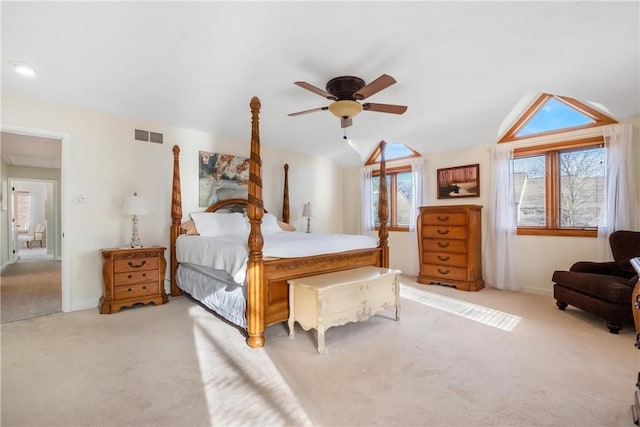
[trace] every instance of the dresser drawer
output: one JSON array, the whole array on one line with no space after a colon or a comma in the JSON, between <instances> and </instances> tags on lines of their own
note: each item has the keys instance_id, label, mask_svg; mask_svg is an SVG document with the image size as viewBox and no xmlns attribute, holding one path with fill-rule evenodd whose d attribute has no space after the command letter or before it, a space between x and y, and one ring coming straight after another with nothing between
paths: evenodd
<instances>
[{"instance_id":1,"label":"dresser drawer","mask_svg":"<svg viewBox=\"0 0 640 427\"><path fill-rule=\"evenodd\" d=\"M422 236L426 238L453 239L467 239L468 235L468 228L461 226L422 226Z\"/></svg>"},{"instance_id":2,"label":"dresser drawer","mask_svg":"<svg viewBox=\"0 0 640 427\"><path fill-rule=\"evenodd\" d=\"M432 252L430 251L438 252L467 253L467 240L461 240L429 239L424 239L422 242L422 247L424 252Z\"/></svg>"},{"instance_id":3,"label":"dresser drawer","mask_svg":"<svg viewBox=\"0 0 640 427\"><path fill-rule=\"evenodd\" d=\"M424 252L423 255L423 259L425 263L430 264L434 264L446 266L465 267L466 269L467 263L467 255L463 254L442 252Z\"/></svg>"},{"instance_id":4,"label":"dresser drawer","mask_svg":"<svg viewBox=\"0 0 640 427\"><path fill-rule=\"evenodd\" d=\"M156 255L156 257L143 257L137 258L117 259L114 261L114 265L113 269L115 273L134 271L140 270L157 269L159 266L159 259Z\"/></svg>"},{"instance_id":5,"label":"dresser drawer","mask_svg":"<svg viewBox=\"0 0 640 427\"><path fill-rule=\"evenodd\" d=\"M467 269L465 268L456 267L440 265L428 264L423 264L421 267L421 275L427 276L444 279L445 281L446 279L463 281L467 280Z\"/></svg>"},{"instance_id":6,"label":"dresser drawer","mask_svg":"<svg viewBox=\"0 0 640 427\"><path fill-rule=\"evenodd\" d=\"M120 299L133 298L156 294L158 293L158 283L142 283L138 284L134 284L127 286L118 286L114 288L115 299L120 300Z\"/></svg>"},{"instance_id":7,"label":"dresser drawer","mask_svg":"<svg viewBox=\"0 0 640 427\"><path fill-rule=\"evenodd\" d=\"M151 282L159 280L159 272L156 268L155 270L150 270L134 271L123 273L116 273L114 276L114 286L121 286L131 284L146 282Z\"/></svg>"},{"instance_id":8,"label":"dresser drawer","mask_svg":"<svg viewBox=\"0 0 640 427\"><path fill-rule=\"evenodd\" d=\"M467 219L465 213L425 213L421 215L423 225L466 225Z\"/></svg>"}]
</instances>

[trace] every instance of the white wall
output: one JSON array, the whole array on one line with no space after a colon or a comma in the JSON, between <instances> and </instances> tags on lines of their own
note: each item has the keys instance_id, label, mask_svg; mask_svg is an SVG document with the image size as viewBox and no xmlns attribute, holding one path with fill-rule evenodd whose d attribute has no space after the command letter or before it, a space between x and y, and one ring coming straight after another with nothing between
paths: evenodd
<instances>
[{"instance_id":1,"label":"white wall","mask_svg":"<svg viewBox=\"0 0 640 427\"><path fill-rule=\"evenodd\" d=\"M249 153L250 116L247 112L246 140L240 141L226 139L222 136L99 112L59 105L2 93L2 125L35 128L70 134L70 161L68 166L69 188L71 204L68 208L70 228L65 230L65 245L69 245L70 258L71 310L97 307L98 300L102 293L102 269L100 249L124 246L129 241L131 233L131 219L121 214L121 207L125 198L135 192L144 197L149 214L141 217L139 223L141 241L146 245L169 245L169 235L173 157L172 146L177 143L181 148L181 174L183 215L204 209L198 207L198 151L222 152L247 157ZM303 225L300 215L303 203L309 201L313 202L316 217L312 218L312 226L315 231L337 232L342 230L342 205L341 169L329 158L317 158L287 151L262 147L265 208L279 216L282 208L282 164L290 162L290 183L292 224L299 228ZM134 141L134 128L164 133L164 144ZM245 114L248 100L237 105L238 114ZM87 203L75 203L78 194L87 195Z\"/></svg>"},{"instance_id":2,"label":"white wall","mask_svg":"<svg viewBox=\"0 0 640 427\"><path fill-rule=\"evenodd\" d=\"M483 248L486 241L488 219L492 213L489 202L491 184L490 163L490 151L495 142L459 150L427 153L422 153L426 160L424 185L425 193L424 205L482 204L482 228ZM579 260L599 260L599 254L595 238L579 237L533 236L517 236L519 280L527 292L549 295L553 294L551 276L555 270L569 268L571 264ZM480 197L442 200L437 199L436 172L438 168L480 163ZM419 269L416 237L414 233L398 232L390 232L389 240L390 248L390 267L401 269L408 276L417 276ZM352 202L347 204L347 200L359 200L360 190L359 167L344 169L345 227L349 232L358 232L360 209ZM640 119L635 119L634 124L634 141L636 164L640 165ZM572 139L600 134L602 130L583 130L566 134L566 139ZM541 137L531 141L527 144L537 144L559 140L552 137ZM483 257L486 261L492 255L483 249ZM640 170L636 175L638 184L636 188L640 188Z\"/></svg>"}]
</instances>

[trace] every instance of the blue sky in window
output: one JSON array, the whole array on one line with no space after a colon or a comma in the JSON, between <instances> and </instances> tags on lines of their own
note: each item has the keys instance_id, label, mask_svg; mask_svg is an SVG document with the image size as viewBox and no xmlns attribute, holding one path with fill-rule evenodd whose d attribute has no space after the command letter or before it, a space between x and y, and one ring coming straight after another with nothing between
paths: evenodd
<instances>
[{"instance_id":1,"label":"blue sky in window","mask_svg":"<svg viewBox=\"0 0 640 427\"><path fill-rule=\"evenodd\" d=\"M413 156L413 152L403 144L393 143L387 143L385 150L385 158L387 161L396 159L401 158ZM378 155L375 161L380 162L380 155Z\"/></svg>"},{"instance_id":2,"label":"blue sky in window","mask_svg":"<svg viewBox=\"0 0 640 427\"><path fill-rule=\"evenodd\" d=\"M548 100L545 103L538 111L515 136L524 136L548 131L569 128L594 123L594 120L589 117L570 107L553 97Z\"/></svg>"}]
</instances>

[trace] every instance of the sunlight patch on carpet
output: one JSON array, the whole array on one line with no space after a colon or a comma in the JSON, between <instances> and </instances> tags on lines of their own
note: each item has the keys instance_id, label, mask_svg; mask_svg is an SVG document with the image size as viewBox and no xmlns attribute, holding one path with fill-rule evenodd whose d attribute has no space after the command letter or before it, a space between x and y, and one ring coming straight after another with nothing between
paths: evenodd
<instances>
[{"instance_id":1,"label":"sunlight patch on carpet","mask_svg":"<svg viewBox=\"0 0 640 427\"><path fill-rule=\"evenodd\" d=\"M506 331L512 331L517 325L521 319L521 317L479 305L440 295L408 286L401 285L400 290L400 296L433 308L453 314L471 320Z\"/></svg>"},{"instance_id":2,"label":"sunlight patch on carpet","mask_svg":"<svg viewBox=\"0 0 640 427\"><path fill-rule=\"evenodd\" d=\"M281 375L263 348L253 349L247 346L244 336L238 329L217 318L200 307L191 307L188 312L193 321L194 342L199 363L205 395L209 412L210 425L215 426L244 425L285 425L306 426L313 425L297 398Z\"/></svg>"}]
</instances>

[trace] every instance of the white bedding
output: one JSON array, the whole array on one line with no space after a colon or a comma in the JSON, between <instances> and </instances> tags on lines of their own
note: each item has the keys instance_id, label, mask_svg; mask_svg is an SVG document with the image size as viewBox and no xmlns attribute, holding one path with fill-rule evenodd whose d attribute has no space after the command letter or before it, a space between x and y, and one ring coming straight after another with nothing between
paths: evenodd
<instances>
[{"instance_id":1,"label":"white bedding","mask_svg":"<svg viewBox=\"0 0 640 427\"><path fill-rule=\"evenodd\" d=\"M247 234L236 234L212 237L188 235L179 235L176 244L176 254L178 262L198 265L226 271L236 283L243 284L245 280L248 255ZM359 249L376 248L378 243L376 238L370 236L293 232L279 232L264 235L263 257L292 258L342 252Z\"/></svg>"}]
</instances>

